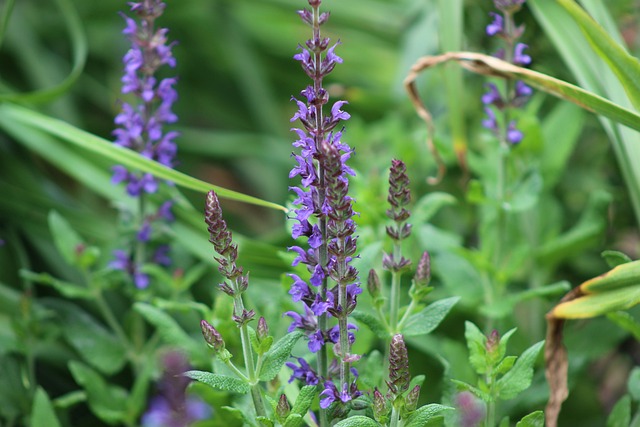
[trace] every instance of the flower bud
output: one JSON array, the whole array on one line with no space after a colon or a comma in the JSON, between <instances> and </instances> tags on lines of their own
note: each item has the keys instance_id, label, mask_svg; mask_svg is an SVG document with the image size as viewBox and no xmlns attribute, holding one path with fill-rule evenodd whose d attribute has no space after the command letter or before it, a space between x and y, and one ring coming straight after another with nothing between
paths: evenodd
<instances>
[{"instance_id":1,"label":"flower bud","mask_svg":"<svg viewBox=\"0 0 640 427\"><path fill-rule=\"evenodd\" d=\"M394 399L408 389L410 381L408 354L402 334L395 334L390 343L389 366L389 379L387 383L390 393Z\"/></svg>"},{"instance_id":2,"label":"flower bud","mask_svg":"<svg viewBox=\"0 0 640 427\"><path fill-rule=\"evenodd\" d=\"M367 280L367 288L369 293L374 300L380 296L381 289L381 285L379 277L374 269L370 269Z\"/></svg>"},{"instance_id":3,"label":"flower bud","mask_svg":"<svg viewBox=\"0 0 640 427\"><path fill-rule=\"evenodd\" d=\"M431 277L430 264L430 257L429 252L425 251L419 261L417 267L416 272L414 278L414 282L417 287L424 287L428 286Z\"/></svg>"},{"instance_id":4,"label":"flower bud","mask_svg":"<svg viewBox=\"0 0 640 427\"><path fill-rule=\"evenodd\" d=\"M390 410L390 406L385 398L380 391L376 388L373 393L373 411L375 420L384 425L388 422L388 415Z\"/></svg>"},{"instance_id":5,"label":"flower bud","mask_svg":"<svg viewBox=\"0 0 640 427\"><path fill-rule=\"evenodd\" d=\"M417 384L407 395L405 399L405 406L404 408L407 414L416 410L420 394L421 387Z\"/></svg>"},{"instance_id":6,"label":"flower bud","mask_svg":"<svg viewBox=\"0 0 640 427\"><path fill-rule=\"evenodd\" d=\"M275 411L276 419L280 424L284 424L286 419L290 413L291 409L285 394L281 394Z\"/></svg>"},{"instance_id":7,"label":"flower bud","mask_svg":"<svg viewBox=\"0 0 640 427\"><path fill-rule=\"evenodd\" d=\"M259 341L263 341L269 334L269 330L268 326L264 317L260 317L258 321L257 332L257 337Z\"/></svg>"},{"instance_id":8,"label":"flower bud","mask_svg":"<svg viewBox=\"0 0 640 427\"><path fill-rule=\"evenodd\" d=\"M220 333L210 324L205 320L201 320L201 330L204 338L208 345L212 348L217 352L221 352L225 348L225 344L223 339Z\"/></svg>"}]
</instances>

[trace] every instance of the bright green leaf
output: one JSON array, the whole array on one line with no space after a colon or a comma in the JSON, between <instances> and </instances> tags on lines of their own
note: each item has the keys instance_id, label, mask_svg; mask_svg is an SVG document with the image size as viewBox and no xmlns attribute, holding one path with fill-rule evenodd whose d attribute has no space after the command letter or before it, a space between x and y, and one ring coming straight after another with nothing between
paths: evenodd
<instances>
[{"instance_id":1,"label":"bright green leaf","mask_svg":"<svg viewBox=\"0 0 640 427\"><path fill-rule=\"evenodd\" d=\"M521 419L516 425L516 427L544 427L545 423L544 411L536 411L529 414Z\"/></svg>"},{"instance_id":2,"label":"bright green leaf","mask_svg":"<svg viewBox=\"0 0 640 427\"><path fill-rule=\"evenodd\" d=\"M625 254L621 252L612 250L607 250L602 252L601 256L605 259L610 268L614 268L622 264L632 262L631 258Z\"/></svg>"},{"instance_id":3,"label":"bright green leaf","mask_svg":"<svg viewBox=\"0 0 640 427\"><path fill-rule=\"evenodd\" d=\"M467 321L465 323L465 337L469 351L469 362L478 374L482 374L486 372L487 368L486 345L486 338L485 336L476 325L471 322Z\"/></svg>"},{"instance_id":4,"label":"bright green leaf","mask_svg":"<svg viewBox=\"0 0 640 427\"><path fill-rule=\"evenodd\" d=\"M259 375L260 380L265 381L271 381L278 373L288 358L290 357L292 349L296 343L304 334L300 331L295 331L286 335L276 342L268 352L264 356L262 368Z\"/></svg>"},{"instance_id":5,"label":"bright green leaf","mask_svg":"<svg viewBox=\"0 0 640 427\"><path fill-rule=\"evenodd\" d=\"M301 416L305 416L307 413L314 399L318 392L318 386L304 386L301 390L292 408L291 409L291 413L299 414Z\"/></svg>"},{"instance_id":6,"label":"bright green leaf","mask_svg":"<svg viewBox=\"0 0 640 427\"><path fill-rule=\"evenodd\" d=\"M544 341L540 341L524 351L514 364L513 368L496 382L496 387L499 391L499 397L504 400L508 400L515 397L530 386L534 372L533 367L537 359L538 355L544 344Z\"/></svg>"},{"instance_id":7,"label":"bright green leaf","mask_svg":"<svg viewBox=\"0 0 640 427\"><path fill-rule=\"evenodd\" d=\"M374 420L370 418L360 415L356 415L343 420L337 423L334 427L379 427L380 425Z\"/></svg>"},{"instance_id":8,"label":"bright green leaf","mask_svg":"<svg viewBox=\"0 0 640 427\"><path fill-rule=\"evenodd\" d=\"M443 412L451 410L454 410L454 408L438 404L429 404L419 408L409 417L404 425L406 427L423 427L424 425L435 417L442 415Z\"/></svg>"},{"instance_id":9,"label":"bright green leaf","mask_svg":"<svg viewBox=\"0 0 640 427\"><path fill-rule=\"evenodd\" d=\"M414 336L427 334L434 330L439 325L449 312L451 309L460 299L459 297L451 297L445 299L439 300L429 305L419 312L409 317L401 331L404 336Z\"/></svg>"},{"instance_id":10,"label":"bright green leaf","mask_svg":"<svg viewBox=\"0 0 640 427\"><path fill-rule=\"evenodd\" d=\"M631 417L631 397L628 395L623 395L614 406L609 415L606 426L609 427L627 427L630 425Z\"/></svg>"},{"instance_id":11,"label":"bright green leaf","mask_svg":"<svg viewBox=\"0 0 640 427\"><path fill-rule=\"evenodd\" d=\"M351 313L351 317L361 323L368 327L378 338L383 339L387 339L389 336L389 332L382 323L376 316L366 312L357 310Z\"/></svg>"},{"instance_id":12,"label":"bright green leaf","mask_svg":"<svg viewBox=\"0 0 640 427\"><path fill-rule=\"evenodd\" d=\"M190 378L204 383L217 390L230 391L242 394L247 394L250 390L250 386L244 381L238 378L231 377L224 375L202 371L192 370L184 373L184 375Z\"/></svg>"},{"instance_id":13,"label":"bright green leaf","mask_svg":"<svg viewBox=\"0 0 640 427\"><path fill-rule=\"evenodd\" d=\"M42 387L38 387L35 394L34 401L31 413L30 427L62 427L58 419L50 399Z\"/></svg>"}]
</instances>

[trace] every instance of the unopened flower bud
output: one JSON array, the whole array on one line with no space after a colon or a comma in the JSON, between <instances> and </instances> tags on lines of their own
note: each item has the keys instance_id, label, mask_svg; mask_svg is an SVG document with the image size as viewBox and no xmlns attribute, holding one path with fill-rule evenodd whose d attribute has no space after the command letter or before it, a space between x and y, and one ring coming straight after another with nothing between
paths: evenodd
<instances>
[{"instance_id":1,"label":"unopened flower bud","mask_svg":"<svg viewBox=\"0 0 640 427\"><path fill-rule=\"evenodd\" d=\"M380 296L381 286L379 277L374 269L370 269L367 280L367 288L369 293L374 300Z\"/></svg>"},{"instance_id":2,"label":"unopened flower bud","mask_svg":"<svg viewBox=\"0 0 640 427\"><path fill-rule=\"evenodd\" d=\"M261 341L265 339L269 334L269 330L268 326L264 317L260 317L258 321L257 332L257 337L259 341Z\"/></svg>"},{"instance_id":3,"label":"unopened flower bud","mask_svg":"<svg viewBox=\"0 0 640 427\"><path fill-rule=\"evenodd\" d=\"M219 332L210 324L205 320L201 320L201 330L204 338L208 345L212 348L217 352L224 350L225 346L224 340Z\"/></svg>"},{"instance_id":4,"label":"unopened flower bud","mask_svg":"<svg viewBox=\"0 0 640 427\"><path fill-rule=\"evenodd\" d=\"M290 413L291 409L285 394L281 394L275 411L276 419L280 424L284 424L286 419Z\"/></svg>"},{"instance_id":5,"label":"unopened flower bud","mask_svg":"<svg viewBox=\"0 0 640 427\"><path fill-rule=\"evenodd\" d=\"M429 252L425 251L419 261L417 267L416 272L414 277L414 281L417 287L424 287L428 286L431 277L430 264L430 257Z\"/></svg>"},{"instance_id":6,"label":"unopened flower bud","mask_svg":"<svg viewBox=\"0 0 640 427\"><path fill-rule=\"evenodd\" d=\"M385 398L380 391L376 388L373 393L373 411L375 420L381 424L386 425L388 419L388 415L390 410L390 406Z\"/></svg>"},{"instance_id":7,"label":"unopened flower bud","mask_svg":"<svg viewBox=\"0 0 640 427\"><path fill-rule=\"evenodd\" d=\"M405 404L404 408L406 413L414 412L417 408L421 387L417 384L407 395L405 399Z\"/></svg>"},{"instance_id":8,"label":"unopened flower bud","mask_svg":"<svg viewBox=\"0 0 640 427\"><path fill-rule=\"evenodd\" d=\"M389 379L387 383L390 393L394 399L408 389L410 380L408 353L404 341L402 334L397 334L393 336L390 344L389 365Z\"/></svg>"},{"instance_id":9,"label":"unopened flower bud","mask_svg":"<svg viewBox=\"0 0 640 427\"><path fill-rule=\"evenodd\" d=\"M494 353L498 348L498 347L500 340L500 335L499 333L495 328L490 334L488 338L487 339L485 346L487 353Z\"/></svg>"},{"instance_id":10,"label":"unopened flower bud","mask_svg":"<svg viewBox=\"0 0 640 427\"><path fill-rule=\"evenodd\" d=\"M246 309L243 309L242 313L238 315L234 313L232 316L233 321L237 323L238 327L240 327L249 323L253 319L255 315L255 311L251 310L247 311Z\"/></svg>"}]
</instances>

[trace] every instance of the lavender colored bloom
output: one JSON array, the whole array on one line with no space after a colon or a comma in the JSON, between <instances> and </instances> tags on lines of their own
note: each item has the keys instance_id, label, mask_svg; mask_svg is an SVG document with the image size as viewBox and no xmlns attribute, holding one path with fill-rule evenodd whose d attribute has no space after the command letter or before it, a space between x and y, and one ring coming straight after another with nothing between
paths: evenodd
<instances>
[{"instance_id":1,"label":"lavender colored bloom","mask_svg":"<svg viewBox=\"0 0 640 427\"><path fill-rule=\"evenodd\" d=\"M287 362L286 366L293 370L292 375L289 380L289 383L296 379L300 379L304 381L306 385L316 385L320 382L316 372L310 366L305 359L301 358L297 358L300 367L291 362Z\"/></svg>"},{"instance_id":2,"label":"lavender colored bloom","mask_svg":"<svg viewBox=\"0 0 640 427\"><path fill-rule=\"evenodd\" d=\"M459 425L462 427L476 427L480 425L485 416L486 409L482 401L474 396L470 391L465 391L458 394L455 399L455 404L459 412Z\"/></svg>"},{"instance_id":3,"label":"lavender colored bloom","mask_svg":"<svg viewBox=\"0 0 640 427\"><path fill-rule=\"evenodd\" d=\"M489 83L485 86L489 89L481 98L483 105L496 105L499 109L505 104L500 93L496 85L492 83Z\"/></svg>"},{"instance_id":4,"label":"lavender colored bloom","mask_svg":"<svg viewBox=\"0 0 640 427\"><path fill-rule=\"evenodd\" d=\"M164 358L165 371L158 386L159 394L152 399L146 413L142 416L141 423L142 427L188 427L197 421L206 419L211 416L211 408L199 398L192 396L187 396L186 389L190 380L182 375L188 368L186 360L182 354L177 352L170 352Z\"/></svg>"},{"instance_id":5,"label":"lavender colored bloom","mask_svg":"<svg viewBox=\"0 0 640 427\"><path fill-rule=\"evenodd\" d=\"M486 31L487 35L492 36L498 35L504 31L504 21L501 15L494 12L490 12L489 15L493 18L493 22L486 26Z\"/></svg>"},{"instance_id":6,"label":"lavender colored bloom","mask_svg":"<svg viewBox=\"0 0 640 427\"><path fill-rule=\"evenodd\" d=\"M517 65L529 65L531 62L531 57L523 52L528 48L528 45L522 43L518 43L515 47L514 50L513 63Z\"/></svg>"},{"instance_id":7,"label":"lavender colored bloom","mask_svg":"<svg viewBox=\"0 0 640 427\"><path fill-rule=\"evenodd\" d=\"M515 145L516 144L520 143L524 136L522 132L516 128L516 124L515 121L511 121L509 124L507 131L507 135L506 138L508 142Z\"/></svg>"}]
</instances>

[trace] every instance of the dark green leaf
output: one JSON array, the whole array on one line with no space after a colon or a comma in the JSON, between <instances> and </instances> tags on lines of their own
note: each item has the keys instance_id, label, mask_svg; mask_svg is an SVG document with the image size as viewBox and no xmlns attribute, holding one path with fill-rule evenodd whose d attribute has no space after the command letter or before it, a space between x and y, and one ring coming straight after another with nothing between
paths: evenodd
<instances>
[{"instance_id":1,"label":"dark green leaf","mask_svg":"<svg viewBox=\"0 0 640 427\"><path fill-rule=\"evenodd\" d=\"M92 412L102 420L109 424L115 424L121 422L126 419L127 415L126 411L127 405L127 394L125 390L119 387L110 385L96 372L79 362L71 361L69 364L69 368L75 381L86 390L88 402Z\"/></svg>"},{"instance_id":2,"label":"dark green leaf","mask_svg":"<svg viewBox=\"0 0 640 427\"><path fill-rule=\"evenodd\" d=\"M296 343L304 334L300 331L295 331L286 335L276 342L268 352L264 356L262 368L259 375L259 379L263 381L271 381L277 375L284 364L291 354L291 350Z\"/></svg>"},{"instance_id":3,"label":"dark green leaf","mask_svg":"<svg viewBox=\"0 0 640 427\"><path fill-rule=\"evenodd\" d=\"M622 252L611 250L607 250L602 252L601 256L604 258L610 268L614 268L619 265L631 262L633 260L628 256Z\"/></svg>"},{"instance_id":4,"label":"dark green leaf","mask_svg":"<svg viewBox=\"0 0 640 427\"><path fill-rule=\"evenodd\" d=\"M184 375L190 378L204 383L217 390L230 391L242 394L247 394L250 390L250 386L244 381L240 379L219 374L216 374L209 372L193 370L184 373Z\"/></svg>"},{"instance_id":5,"label":"dark green leaf","mask_svg":"<svg viewBox=\"0 0 640 427\"><path fill-rule=\"evenodd\" d=\"M48 301L48 305L55 309L60 319L62 333L71 346L79 353L83 360L94 368L105 374L113 374L120 371L126 362L126 351L123 345L117 338L92 316L75 305L62 300Z\"/></svg>"},{"instance_id":6,"label":"dark green leaf","mask_svg":"<svg viewBox=\"0 0 640 427\"><path fill-rule=\"evenodd\" d=\"M35 394L31 415L30 427L62 427L58 419L52 404L46 392L39 386Z\"/></svg>"},{"instance_id":7,"label":"dark green leaf","mask_svg":"<svg viewBox=\"0 0 640 427\"><path fill-rule=\"evenodd\" d=\"M429 305L419 312L409 317L402 329L403 336L412 336L428 334L438 326L446 316L454 305L460 300L460 297L451 297L445 299L439 300Z\"/></svg>"}]
</instances>

